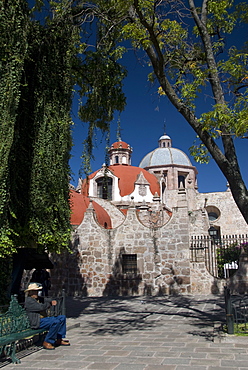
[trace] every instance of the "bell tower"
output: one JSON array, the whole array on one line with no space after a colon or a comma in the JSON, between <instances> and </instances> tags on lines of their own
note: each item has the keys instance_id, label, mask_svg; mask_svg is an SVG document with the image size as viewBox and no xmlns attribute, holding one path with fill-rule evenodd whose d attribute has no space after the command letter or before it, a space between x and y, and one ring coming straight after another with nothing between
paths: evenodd
<instances>
[{"instance_id":1,"label":"bell tower","mask_svg":"<svg viewBox=\"0 0 248 370\"><path fill-rule=\"evenodd\" d=\"M128 144L124 142L119 139L119 141L112 144L108 151L109 155L110 163L110 165L131 165L131 155L133 150L132 149L129 144Z\"/></svg>"}]
</instances>

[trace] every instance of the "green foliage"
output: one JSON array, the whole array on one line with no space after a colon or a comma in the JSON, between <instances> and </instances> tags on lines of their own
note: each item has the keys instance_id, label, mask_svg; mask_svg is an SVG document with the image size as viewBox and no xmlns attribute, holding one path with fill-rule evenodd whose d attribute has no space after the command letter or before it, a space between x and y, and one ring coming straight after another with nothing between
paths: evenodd
<instances>
[{"instance_id":1,"label":"green foliage","mask_svg":"<svg viewBox=\"0 0 248 370\"><path fill-rule=\"evenodd\" d=\"M79 114L83 122L94 122L96 127L106 131L108 129L107 124L113 120L113 108L119 111L122 111L125 102L125 98L122 92L122 80L126 74L124 69L113 59L105 56L101 50L96 52L89 52L86 57L80 73L82 78L80 94L87 99L86 103L81 106Z\"/></svg>"},{"instance_id":2,"label":"green foliage","mask_svg":"<svg viewBox=\"0 0 248 370\"><path fill-rule=\"evenodd\" d=\"M208 9L208 13L209 15L207 25L208 32L211 34L215 34L215 33L220 31L220 30L224 33L231 33L237 21L236 15L234 13L230 13L230 9L233 5L234 1L232 0L212 0L207 3Z\"/></svg>"},{"instance_id":3,"label":"green foliage","mask_svg":"<svg viewBox=\"0 0 248 370\"><path fill-rule=\"evenodd\" d=\"M233 243L232 245L224 246L222 246L216 249L217 258L218 276L221 278L225 277L224 276L224 265L227 264L234 262L239 263L239 260L242 249L243 249L246 254L248 251L248 243L243 243L240 245L237 243Z\"/></svg>"},{"instance_id":4,"label":"green foliage","mask_svg":"<svg viewBox=\"0 0 248 370\"><path fill-rule=\"evenodd\" d=\"M241 20L241 22L248 23L248 4L246 2L242 2L238 4L237 3L236 12L236 18Z\"/></svg>"},{"instance_id":5,"label":"green foliage","mask_svg":"<svg viewBox=\"0 0 248 370\"><path fill-rule=\"evenodd\" d=\"M159 85L158 93L169 98L176 107L184 105L194 114L199 96L212 90L212 96L213 107L198 118L202 132L207 132L214 139L228 135L240 137L247 133L248 128L246 119L248 106L247 95L248 76L247 71L247 47L237 51L235 47L226 48L226 37L235 30L235 28L248 19L248 9L247 4L230 0L214 0L206 2L207 8L203 7L203 2L197 2L197 7L191 3L192 9L187 8L190 2L183 3L178 1L165 2L132 0L134 1L127 1L124 6L123 1L111 2L111 17L109 16L107 3L103 1L93 1L99 8L99 14L108 31L111 27L117 31L119 40L131 40L133 46L146 51L149 58L147 63L153 67L153 73L149 73L149 80L154 83L157 78ZM201 144L198 148L194 145L191 151L195 156L196 160L205 161L204 156L209 149ZM192 18L195 22L195 27L192 22ZM197 22L197 16L201 21ZM224 58L220 59L223 53Z\"/></svg>"},{"instance_id":6,"label":"green foliage","mask_svg":"<svg viewBox=\"0 0 248 370\"><path fill-rule=\"evenodd\" d=\"M9 301L8 290L11 280L12 266L12 261L11 257L8 256L7 258L0 258L0 289L1 293L0 298L0 305L3 305L8 304Z\"/></svg>"},{"instance_id":7,"label":"green foliage","mask_svg":"<svg viewBox=\"0 0 248 370\"><path fill-rule=\"evenodd\" d=\"M247 323L234 323L234 335L241 336L248 336L248 330ZM228 327L226 323L225 325L224 323L223 328L224 333L228 333Z\"/></svg>"},{"instance_id":8,"label":"green foliage","mask_svg":"<svg viewBox=\"0 0 248 370\"><path fill-rule=\"evenodd\" d=\"M189 148L190 152L190 154L194 157L195 161L202 164L203 163L208 163L210 159L210 156L208 155L208 151L204 144L202 143L197 144L195 140L195 143Z\"/></svg>"},{"instance_id":9,"label":"green foliage","mask_svg":"<svg viewBox=\"0 0 248 370\"><path fill-rule=\"evenodd\" d=\"M122 111L125 104L125 97L122 91L122 80L126 74L125 70L111 57L105 57L103 52L99 51L96 52L88 53L82 66L80 75L82 76L80 93L83 99L87 99L85 103L80 106L79 115L83 122L89 122L89 131L88 136L85 140L84 145L85 150L83 154L83 165L85 174L91 172L89 160L92 156L94 146L93 143L93 135L96 128L99 128L103 131L108 132L110 123L113 119L113 114L114 110Z\"/></svg>"},{"instance_id":10,"label":"green foliage","mask_svg":"<svg viewBox=\"0 0 248 370\"><path fill-rule=\"evenodd\" d=\"M81 100L79 115L82 121L88 123L88 133L87 137L84 141L84 151L82 157L82 165L84 173L89 174L91 171L90 161L93 157L94 142L95 132L99 129L108 134L110 127L110 123L114 117L114 111L120 112L124 109L126 102L125 96L122 91L123 80L126 75L126 71L124 67L119 64L117 60L122 57L125 48L117 44L117 31L107 33L108 22L104 26L99 18L97 21L97 35L94 50L90 49L85 52L80 64L78 64L76 74ZM109 17L111 17L111 5L107 12Z\"/></svg>"},{"instance_id":11,"label":"green foliage","mask_svg":"<svg viewBox=\"0 0 248 370\"><path fill-rule=\"evenodd\" d=\"M78 38L68 13L62 20L56 17L45 26L31 20L26 1L22 0L16 0L11 2L6 2L2 5L0 14L1 20L1 43L3 47L1 51L0 104L1 145L0 150L1 161L0 176L0 256L11 254L19 246L34 247L51 251L59 251L67 245L70 237L70 221L69 192L68 181L70 172L68 163L71 144L71 123L70 114L73 79L72 67L75 54L75 43Z\"/></svg>"},{"instance_id":12,"label":"green foliage","mask_svg":"<svg viewBox=\"0 0 248 370\"><path fill-rule=\"evenodd\" d=\"M95 50L86 47L89 30L87 23L87 8L83 2L67 0L56 0L48 2L37 0L33 8L29 9L27 0L1 1L0 10L0 126L1 134L0 155L0 256L11 254L19 247L32 247L53 252L58 252L67 247L71 234L70 219L69 186L70 170L69 165L70 151L72 146L70 113L74 88L80 91L81 97L80 117L90 125L86 148L85 167L88 167L93 148L93 138L96 127L108 133L114 110L122 110L125 104L125 100L122 90L122 79L125 75L125 71L117 62L124 49L120 47L115 47L115 38L112 33L105 37L100 22ZM89 7L93 11L97 8Z\"/></svg>"},{"instance_id":13,"label":"green foliage","mask_svg":"<svg viewBox=\"0 0 248 370\"><path fill-rule=\"evenodd\" d=\"M9 191L10 174L9 161L13 144L16 118L21 95L20 91L21 85L21 81L25 58L27 54L28 15L28 11L25 0L17 0L12 2L1 2L0 9L0 103L0 128L1 132L0 151L0 235L0 254L11 253L16 249L12 238L15 233L10 224L9 215L9 200L10 196Z\"/></svg>"},{"instance_id":14,"label":"green foliage","mask_svg":"<svg viewBox=\"0 0 248 370\"><path fill-rule=\"evenodd\" d=\"M208 149L215 160L219 148L213 143L217 137L222 140L224 149L228 148L228 158L233 158L231 136L243 137L248 131L247 115L248 111L248 100L247 45L240 49L232 47L221 56L226 46L225 39L236 27L248 19L248 5L239 1L235 8L232 0L213 0L207 2L207 8L196 8L191 0L191 10L180 1L124 0L93 0L87 3L76 0L55 0L48 2L37 0L33 9L29 10L27 0L1 1L0 10L0 121L1 138L0 149L0 255L11 254L18 246L32 246L57 252L68 243L70 232L70 217L68 180L70 173L68 163L71 144L71 124L70 113L73 89L79 92L81 99L80 118L89 125L83 156L83 168L89 173L96 129L108 133L115 109L121 113L125 105L125 98L122 92L122 81L127 72L118 62L126 49L122 42L130 39L135 48L143 49L148 56L147 63L154 69L149 79L158 84L158 93L168 98L183 115L198 134L201 143L192 145L191 152L199 162L206 161ZM196 113L197 98L205 92L211 96L212 107L198 117ZM236 168L235 181L238 168L232 159L232 168L228 168L228 175ZM229 165L226 159L222 169ZM97 28L96 38L91 37Z\"/></svg>"},{"instance_id":15,"label":"green foliage","mask_svg":"<svg viewBox=\"0 0 248 370\"><path fill-rule=\"evenodd\" d=\"M63 18L63 22L57 22L44 30L40 27L39 32L43 41L39 48L39 56L36 44L32 50L32 60L38 54L40 59L36 60L36 67L40 72L36 76L30 75L30 79L35 79L36 83L34 89L34 122L35 126L32 139L35 144L32 149L32 164L30 172L30 188L27 197L29 202L28 217L20 226L22 230L27 224L36 245L48 248L51 251L59 251L69 244L70 232L70 226L69 219L70 215L68 182L70 171L68 163L71 146L71 122L70 113L73 81L72 76L72 65L75 54L74 44L77 37L69 21ZM25 94L29 95L31 90L27 90ZM22 219L20 214L18 220ZM26 67L30 70L30 65Z\"/></svg>"},{"instance_id":16,"label":"green foliage","mask_svg":"<svg viewBox=\"0 0 248 370\"><path fill-rule=\"evenodd\" d=\"M191 148L191 152L197 161L208 162L208 155L212 156L229 183L235 201L246 221L248 222L248 214L247 210L248 192L242 176L234 143L234 137L246 138L248 134L248 125L247 121L248 105L247 89L248 85L247 54L247 46L242 47L238 50L228 44L231 34L239 36L238 27L244 27L248 21L248 7L246 3L241 1L225 0L197 1L193 0L183 1L173 0L169 1L145 0L95 0L86 5L88 13L100 20L101 40L111 40L112 45L126 45L129 40L135 50L139 49L137 55L142 57L142 63L146 61L150 69L148 78L157 90L159 95L169 100L194 130L199 140L199 147L195 143ZM198 99L205 102L206 109L200 112L197 108ZM110 54L107 47L105 55L114 55L112 49ZM87 142L92 148L93 142ZM243 34L247 29L240 29Z\"/></svg>"}]
</instances>

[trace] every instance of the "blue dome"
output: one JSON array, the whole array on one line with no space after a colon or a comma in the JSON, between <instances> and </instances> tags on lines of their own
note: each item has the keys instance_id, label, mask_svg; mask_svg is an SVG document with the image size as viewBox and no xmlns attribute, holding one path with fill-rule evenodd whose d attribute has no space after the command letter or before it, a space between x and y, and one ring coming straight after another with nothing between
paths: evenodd
<instances>
[{"instance_id":1,"label":"blue dome","mask_svg":"<svg viewBox=\"0 0 248 370\"><path fill-rule=\"evenodd\" d=\"M178 149L169 147L166 148L162 147L163 148L158 148L147 154L141 161L139 165L139 167L143 168L157 166L170 165L175 164L177 165L192 166L192 165L187 155L182 151Z\"/></svg>"}]
</instances>

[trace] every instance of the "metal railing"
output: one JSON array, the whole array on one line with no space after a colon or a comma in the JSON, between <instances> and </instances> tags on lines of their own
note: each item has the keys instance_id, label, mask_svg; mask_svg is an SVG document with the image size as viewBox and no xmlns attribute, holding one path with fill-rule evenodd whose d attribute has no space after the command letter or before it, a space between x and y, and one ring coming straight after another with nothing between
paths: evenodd
<instances>
[{"instance_id":1,"label":"metal railing","mask_svg":"<svg viewBox=\"0 0 248 370\"><path fill-rule=\"evenodd\" d=\"M242 235L228 235L217 238L215 238L208 236L192 236L190 240L190 256L191 262L205 262L206 267L211 275L218 278L227 278L233 275L233 274L238 268L239 258L242 248L248 250L248 237L247 233Z\"/></svg>"},{"instance_id":2,"label":"metal railing","mask_svg":"<svg viewBox=\"0 0 248 370\"><path fill-rule=\"evenodd\" d=\"M52 298L57 301L57 304L54 306L52 306L47 310L48 316L55 316L62 315L66 315L66 309L65 300L66 296L64 288L61 293L61 296L56 297Z\"/></svg>"},{"instance_id":3,"label":"metal railing","mask_svg":"<svg viewBox=\"0 0 248 370\"><path fill-rule=\"evenodd\" d=\"M226 320L227 328L227 334L247 334L248 332L248 295L242 295L244 296L236 295L231 295L229 288L225 287L224 293L225 299Z\"/></svg>"},{"instance_id":4,"label":"metal railing","mask_svg":"<svg viewBox=\"0 0 248 370\"><path fill-rule=\"evenodd\" d=\"M57 303L55 306L51 306L47 311L47 315L50 316L66 315L66 294L64 289L62 289L61 293L62 294L56 297L47 297L57 301ZM9 306L9 304L5 304L7 305L1 305L0 308L0 314L1 314L7 311ZM19 303L23 308L24 306L24 301L19 302ZM43 298L46 298L41 296L42 297L38 297L41 299L41 302Z\"/></svg>"}]
</instances>

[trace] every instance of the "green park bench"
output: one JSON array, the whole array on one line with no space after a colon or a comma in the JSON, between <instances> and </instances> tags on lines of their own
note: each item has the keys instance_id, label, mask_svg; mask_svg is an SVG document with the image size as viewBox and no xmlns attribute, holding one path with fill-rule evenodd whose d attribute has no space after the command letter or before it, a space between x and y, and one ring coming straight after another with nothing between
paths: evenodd
<instances>
[{"instance_id":1,"label":"green park bench","mask_svg":"<svg viewBox=\"0 0 248 370\"><path fill-rule=\"evenodd\" d=\"M8 309L5 313L0 314L0 355L4 355L6 357L10 357L13 363L18 363L22 362L16 357L16 346L19 340L25 339L34 336L38 334L45 333L45 329L32 329L26 312L24 308L19 304L16 296L11 296L10 303ZM50 312L50 316L55 316L59 314L65 314L64 299L63 295L61 300L62 304L59 312Z\"/></svg>"},{"instance_id":2,"label":"green park bench","mask_svg":"<svg viewBox=\"0 0 248 370\"><path fill-rule=\"evenodd\" d=\"M8 310L4 313L0 315L0 354L5 356L10 357L13 363L20 363L20 360L16 356L16 345L19 340L27 338L32 337L37 334L44 333L44 329L31 329L28 317L26 312L24 308L19 304L17 299L15 296L11 296L10 304Z\"/></svg>"}]
</instances>

